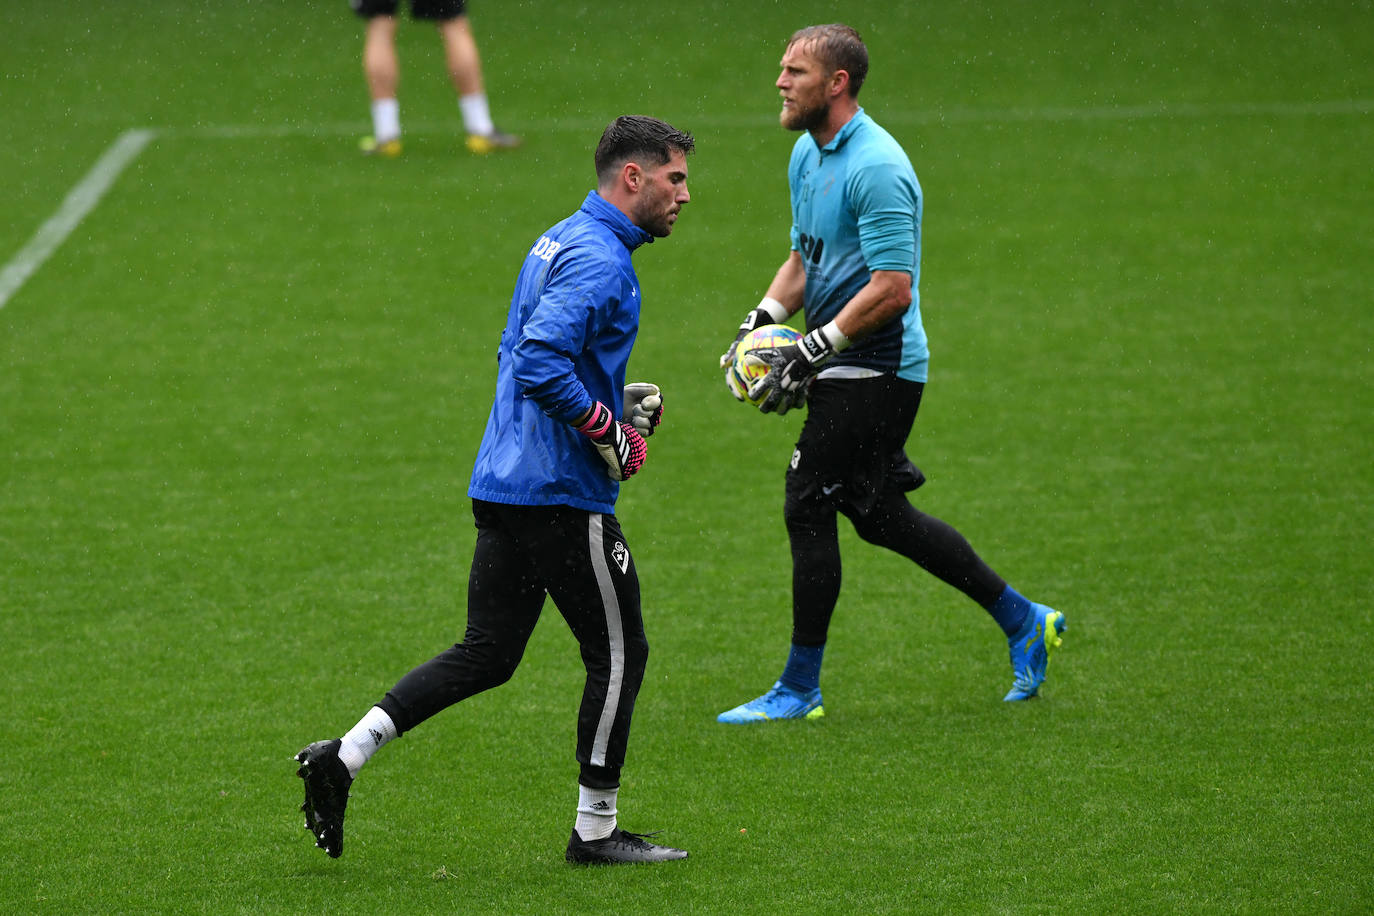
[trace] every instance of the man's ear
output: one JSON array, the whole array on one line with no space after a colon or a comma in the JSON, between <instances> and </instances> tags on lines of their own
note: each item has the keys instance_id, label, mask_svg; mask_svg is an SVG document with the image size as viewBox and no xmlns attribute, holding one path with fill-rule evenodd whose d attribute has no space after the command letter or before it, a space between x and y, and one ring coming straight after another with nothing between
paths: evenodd
<instances>
[{"instance_id":1,"label":"man's ear","mask_svg":"<svg viewBox=\"0 0 1374 916\"><path fill-rule=\"evenodd\" d=\"M831 76L829 89L832 98L837 98L847 92L850 79L849 73L845 70L841 69L837 69Z\"/></svg>"},{"instance_id":2,"label":"man's ear","mask_svg":"<svg viewBox=\"0 0 1374 916\"><path fill-rule=\"evenodd\" d=\"M638 193L644 180L643 172L639 165L631 161L626 163L622 168L621 177L623 183L626 189L632 193Z\"/></svg>"}]
</instances>

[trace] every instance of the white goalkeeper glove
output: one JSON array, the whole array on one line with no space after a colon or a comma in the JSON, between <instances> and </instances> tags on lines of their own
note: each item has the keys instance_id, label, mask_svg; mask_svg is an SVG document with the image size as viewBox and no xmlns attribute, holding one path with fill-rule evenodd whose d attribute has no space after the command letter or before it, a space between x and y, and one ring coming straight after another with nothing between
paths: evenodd
<instances>
[{"instance_id":1,"label":"white goalkeeper glove","mask_svg":"<svg viewBox=\"0 0 1374 916\"><path fill-rule=\"evenodd\" d=\"M652 435L661 421L664 408L660 389L655 384L644 382L637 382L626 385L623 391L623 409L621 420L632 425L644 438Z\"/></svg>"},{"instance_id":2,"label":"white goalkeeper glove","mask_svg":"<svg viewBox=\"0 0 1374 916\"><path fill-rule=\"evenodd\" d=\"M766 348L753 351L745 358L769 367L769 371L751 384L747 396L752 400L757 400L760 411L783 413L805 402L807 386L821 366L837 352L847 347L851 341L837 328L836 322L832 321L809 332L795 343L775 348Z\"/></svg>"},{"instance_id":3,"label":"white goalkeeper glove","mask_svg":"<svg viewBox=\"0 0 1374 916\"><path fill-rule=\"evenodd\" d=\"M642 467L647 457L647 447L641 434L631 424L616 421L610 409L599 401L594 403L584 422L573 427L592 441L607 466L607 475L617 481L626 480Z\"/></svg>"},{"instance_id":4,"label":"white goalkeeper glove","mask_svg":"<svg viewBox=\"0 0 1374 916\"><path fill-rule=\"evenodd\" d=\"M767 324L783 323L790 317L785 305L774 299L765 296L758 306L750 311L740 325L736 336L720 359L719 364L725 373L727 387L736 399L743 401L744 397L731 382L730 370L735 358L739 343L750 331Z\"/></svg>"}]
</instances>

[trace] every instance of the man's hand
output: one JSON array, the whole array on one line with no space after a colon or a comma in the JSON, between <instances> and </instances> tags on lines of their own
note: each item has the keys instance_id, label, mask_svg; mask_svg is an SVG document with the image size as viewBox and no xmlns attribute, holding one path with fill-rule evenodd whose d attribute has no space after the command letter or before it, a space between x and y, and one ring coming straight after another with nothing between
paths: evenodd
<instances>
[{"instance_id":1,"label":"man's hand","mask_svg":"<svg viewBox=\"0 0 1374 916\"><path fill-rule=\"evenodd\" d=\"M664 408L660 389L654 383L638 382L625 386L623 393L623 409L621 421L630 424L644 437L651 436L661 422Z\"/></svg>"},{"instance_id":2,"label":"man's hand","mask_svg":"<svg viewBox=\"0 0 1374 916\"><path fill-rule=\"evenodd\" d=\"M740 325L737 334L719 360L720 368L727 369L733 364L739 343L751 331L764 324L773 323L767 313L761 308L755 308L750 311Z\"/></svg>"},{"instance_id":3,"label":"man's hand","mask_svg":"<svg viewBox=\"0 0 1374 916\"><path fill-rule=\"evenodd\" d=\"M760 411L783 413L804 403L808 384L822 365L849 342L832 322L806 334L797 343L775 348L755 350L745 358L769 367L769 371L751 384L747 394L751 400L758 400Z\"/></svg>"},{"instance_id":4,"label":"man's hand","mask_svg":"<svg viewBox=\"0 0 1374 916\"><path fill-rule=\"evenodd\" d=\"M782 347L753 350L745 359L748 363L769 367L769 371L749 385L748 394L749 400L756 400L760 411L766 413L775 412L781 415L804 402L809 381L816 371L816 366L804 358L798 345L793 344Z\"/></svg>"},{"instance_id":5,"label":"man's hand","mask_svg":"<svg viewBox=\"0 0 1374 916\"><path fill-rule=\"evenodd\" d=\"M642 467L647 457L647 446L639 432L630 424L616 421L610 409L599 401L594 403L584 420L574 427L593 442L607 467L607 475L617 481L626 480Z\"/></svg>"},{"instance_id":6,"label":"man's hand","mask_svg":"<svg viewBox=\"0 0 1374 916\"><path fill-rule=\"evenodd\" d=\"M745 399L730 381L730 368L734 362L739 344L748 333L764 325L785 322L789 316L786 307L776 300L766 297L758 305L748 313L738 329L737 335L720 358L719 365L725 372L726 384L732 395L739 401Z\"/></svg>"}]
</instances>

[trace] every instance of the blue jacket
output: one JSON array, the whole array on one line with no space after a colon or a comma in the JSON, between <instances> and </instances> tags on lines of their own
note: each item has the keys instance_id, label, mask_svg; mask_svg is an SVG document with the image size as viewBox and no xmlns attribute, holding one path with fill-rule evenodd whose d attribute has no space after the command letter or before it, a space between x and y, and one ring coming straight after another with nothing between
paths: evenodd
<instances>
[{"instance_id":1,"label":"blue jacket","mask_svg":"<svg viewBox=\"0 0 1374 916\"><path fill-rule=\"evenodd\" d=\"M653 238L592 190L578 211L545 232L528 252L518 275L499 349L496 393L467 493L473 498L516 505L564 505L596 512L613 513L619 484L608 477L606 466L591 442L569 425L599 400L619 414L628 361L637 334L640 310L639 284L631 263L631 252Z\"/></svg>"}]
</instances>

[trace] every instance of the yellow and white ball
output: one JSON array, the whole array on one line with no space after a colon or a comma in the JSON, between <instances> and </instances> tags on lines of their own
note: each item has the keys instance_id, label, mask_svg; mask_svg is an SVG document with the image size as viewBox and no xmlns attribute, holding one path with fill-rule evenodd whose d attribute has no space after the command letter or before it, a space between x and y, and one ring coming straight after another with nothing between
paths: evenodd
<instances>
[{"instance_id":1,"label":"yellow and white ball","mask_svg":"<svg viewBox=\"0 0 1374 916\"><path fill-rule=\"evenodd\" d=\"M728 384L741 398L757 405L762 398L752 399L747 395L750 385L769 371L770 366L756 357L750 358L752 352L761 349L779 348L797 342L803 335L789 326L778 324L762 325L748 333L738 344L733 362L727 375Z\"/></svg>"}]
</instances>

